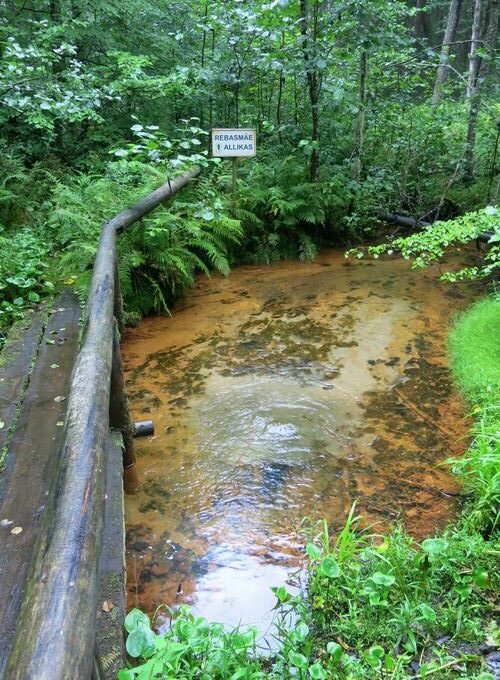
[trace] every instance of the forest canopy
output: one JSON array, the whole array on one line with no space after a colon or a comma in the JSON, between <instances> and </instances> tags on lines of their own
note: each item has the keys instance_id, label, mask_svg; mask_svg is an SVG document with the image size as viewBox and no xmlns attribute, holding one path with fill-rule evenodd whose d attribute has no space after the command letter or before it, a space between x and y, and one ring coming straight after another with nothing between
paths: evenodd
<instances>
[{"instance_id":1,"label":"forest canopy","mask_svg":"<svg viewBox=\"0 0 500 680\"><path fill-rule=\"evenodd\" d=\"M246 261L269 262L289 255L310 258L324 245L361 243L380 234L380 211L408 215L422 221L449 220L496 203L498 197L500 117L497 56L498 0L273 0L267 4L250 0L183 0L175 2L160 0L6 0L1 7L0 117L2 124L0 239L17 240L13 250L22 254L34 238L41 254L53 253L60 269L46 277L38 263L12 265L12 253L0 267L1 313L8 320L29 300L36 301L58 277L84 279L91 263L100 221L161 182L195 164L208 166L203 179L167 212L159 212L128 240L122 278L132 317L166 305L189 284L195 271ZM210 128L241 127L256 129L258 156L239 163L237 212L230 209L230 162L210 163ZM151 249L166 248L163 232L177 230L179 252L166 253L161 262ZM490 214L489 228L495 229L496 215Z\"/></svg>"}]
</instances>

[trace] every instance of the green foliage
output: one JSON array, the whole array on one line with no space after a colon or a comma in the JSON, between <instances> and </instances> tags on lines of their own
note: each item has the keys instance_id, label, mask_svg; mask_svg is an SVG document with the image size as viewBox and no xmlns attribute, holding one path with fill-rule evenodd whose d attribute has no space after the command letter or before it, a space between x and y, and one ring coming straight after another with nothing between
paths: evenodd
<instances>
[{"instance_id":1,"label":"green foliage","mask_svg":"<svg viewBox=\"0 0 500 680\"><path fill-rule=\"evenodd\" d=\"M488 206L482 210L471 212L453 220L436 222L418 232L406 237L393 238L384 244L351 250L346 253L346 257L353 256L361 259L365 253L377 259L380 255L398 252L406 259L413 258L412 268L420 268L441 259L448 248L457 245L466 244L476 239L483 233L489 233L487 250L484 254L481 264L471 267L466 267L457 272L447 272L442 275L443 280L454 281L468 279L478 279L491 277L500 266L500 210L493 206Z\"/></svg>"},{"instance_id":2,"label":"green foliage","mask_svg":"<svg viewBox=\"0 0 500 680\"><path fill-rule=\"evenodd\" d=\"M167 179L183 173L190 169L195 165L206 167L209 163L206 150L201 150L202 141L199 137L208 136L207 132L194 124L200 120L193 117L188 120L182 120L183 126L175 130L177 138L171 140L155 125L144 126L139 123L134 124L131 128L133 135L137 138L135 142L127 144L125 148L111 151L116 158L127 158L145 162L161 163L167 174ZM210 159L212 163L219 162L219 159ZM131 117L137 121L136 116Z\"/></svg>"},{"instance_id":3,"label":"green foliage","mask_svg":"<svg viewBox=\"0 0 500 680\"><path fill-rule=\"evenodd\" d=\"M20 231L11 236L7 236L6 232L0 229L0 346L4 338L4 333L14 320L21 317L23 309L40 301L42 295L52 291L54 286L48 275L48 263L49 247L40 236L30 231Z\"/></svg>"},{"instance_id":4,"label":"green foliage","mask_svg":"<svg viewBox=\"0 0 500 680\"><path fill-rule=\"evenodd\" d=\"M425 650L425 657L420 666L419 677L438 670L453 661L462 669L462 677L473 677L472 672L480 667L480 658L475 654L466 655L460 652L459 640L480 641L485 633L484 617L491 613L485 597L496 588L494 561L487 541L467 524L449 530L439 537L425 540L419 548L400 526L384 537L372 536L355 529L357 520L351 512L347 523L349 540L344 544L350 547L347 558L342 558L337 539L334 543L327 535L324 522L306 549L309 560L308 593L292 602L296 613L312 632L312 649L319 655L333 639L341 642L344 650L334 678L369 678L392 673L389 677L405 678L414 677L410 664ZM436 643L444 637L449 643Z\"/></svg>"},{"instance_id":5,"label":"green foliage","mask_svg":"<svg viewBox=\"0 0 500 680\"><path fill-rule=\"evenodd\" d=\"M492 295L475 304L457 319L449 336L449 345L453 369L462 390L473 406L473 414L476 420L472 430L473 440L469 450L462 458L448 461L453 467L454 472L462 477L465 488L472 496L467 515L471 525L487 534L493 533L499 527L500 489L500 350L498 339L500 324L500 301L497 295Z\"/></svg>"},{"instance_id":6,"label":"green foliage","mask_svg":"<svg viewBox=\"0 0 500 680\"><path fill-rule=\"evenodd\" d=\"M245 236L240 249L236 250L234 256L237 261L264 262L268 263L287 257L298 257L305 260L314 259L319 244L326 236L326 205L325 194L315 185L307 181L303 167L294 155L281 160L268 159L250 164L239 183L237 215L244 228ZM222 174L219 178L219 185L223 187L228 185L229 177Z\"/></svg>"},{"instance_id":7,"label":"green foliage","mask_svg":"<svg viewBox=\"0 0 500 680\"><path fill-rule=\"evenodd\" d=\"M133 609L126 617L125 627L128 632L127 651L132 658L143 658L143 664L119 671L118 680L146 680L153 677L180 680L203 677L215 680L258 680L266 676L262 671L263 662L256 657L256 630L252 628L241 628L228 632L221 624L211 623L201 617L195 617L184 604L174 616L171 627L165 636L156 635L151 628L149 618L137 609Z\"/></svg>"},{"instance_id":8,"label":"green foliage","mask_svg":"<svg viewBox=\"0 0 500 680\"><path fill-rule=\"evenodd\" d=\"M500 392L500 346L498 340L500 325L500 299L497 293L480 300L455 320L449 336L449 349L451 357L453 370L461 389L473 405L481 404Z\"/></svg>"},{"instance_id":9,"label":"green foliage","mask_svg":"<svg viewBox=\"0 0 500 680\"><path fill-rule=\"evenodd\" d=\"M228 275L229 271L228 247L240 240L242 233L239 222L228 217L225 204L213 191L209 191L206 180L197 187L185 190L182 197L173 201L170 207L161 207L119 237L119 270L128 322L135 322L152 311L167 311L171 302L194 284L196 272L201 271L208 275L212 269ZM162 168L135 161L120 160L109 164L105 176L98 178L88 175L81 175L69 183L57 183L53 196L53 209L49 221L54 240L61 252L60 266L65 275L76 277L78 289L84 293L88 284L102 224L125 207L134 203L165 180Z\"/></svg>"}]
</instances>

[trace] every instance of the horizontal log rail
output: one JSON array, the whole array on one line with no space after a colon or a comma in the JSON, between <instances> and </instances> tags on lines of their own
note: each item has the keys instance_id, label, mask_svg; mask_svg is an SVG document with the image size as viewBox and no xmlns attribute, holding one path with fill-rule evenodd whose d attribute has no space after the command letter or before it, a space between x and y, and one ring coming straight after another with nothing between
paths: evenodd
<instances>
[{"instance_id":1,"label":"horizontal log rail","mask_svg":"<svg viewBox=\"0 0 500 680\"><path fill-rule=\"evenodd\" d=\"M123 321L121 295L117 273L116 235L139 220L176 193L201 172L196 168L182 176L168 182L133 206L114 217L102 227L88 298L81 345L73 371L62 447L58 453L58 467L44 513L38 542L34 551L23 602L5 675L8 679L29 680L51 680L100 678L99 664L94 654L101 540L103 526L105 449L110 426L122 431L125 465L133 462L132 436L133 429L124 392L118 329Z\"/></svg>"}]
</instances>

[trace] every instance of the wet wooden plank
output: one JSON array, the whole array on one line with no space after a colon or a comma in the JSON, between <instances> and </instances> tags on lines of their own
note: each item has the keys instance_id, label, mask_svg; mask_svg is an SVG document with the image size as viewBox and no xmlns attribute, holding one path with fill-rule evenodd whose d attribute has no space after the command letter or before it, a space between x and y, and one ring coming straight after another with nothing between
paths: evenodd
<instances>
[{"instance_id":1,"label":"wet wooden plank","mask_svg":"<svg viewBox=\"0 0 500 680\"><path fill-rule=\"evenodd\" d=\"M67 290L61 294L49 319L40 347L39 355L31 376L15 431L8 447L4 477L5 492L0 507L0 624L0 678L5 666L12 642L22 600L30 561L57 461L57 453L63 437L64 428L60 425L64 420L71 375L77 351L79 336L80 305L71 291Z\"/></svg>"},{"instance_id":2,"label":"wet wooden plank","mask_svg":"<svg viewBox=\"0 0 500 680\"><path fill-rule=\"evenodd\" d=\"M26 387L33 361L36 355L47 316L47 309L36 312L28 313L25 319L14 324L10 331L0 356L0 421L3 425L0 429L0 467L2 467L2 452L6 444ZM0 499L2 492L0 487Z\"/></svg>"}]
</instances>

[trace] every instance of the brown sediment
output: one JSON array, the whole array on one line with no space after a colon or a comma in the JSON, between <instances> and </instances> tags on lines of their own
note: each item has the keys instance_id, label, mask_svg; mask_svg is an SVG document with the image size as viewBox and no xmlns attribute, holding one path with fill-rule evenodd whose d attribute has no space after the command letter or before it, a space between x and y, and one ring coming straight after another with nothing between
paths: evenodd
<instances>
[{"instance_id":1,"label":"brown sediment","mask_svg":"<svg viewBox=\"0 0 500 680\"><path fill-rule=\"evenodd\" d=\"M127 486L137 492L127 497L128 561L130 605L153 611L158 604L191 603L197 612L234 625L241 620L265 628L274 599L268 588L282 583L291 569L300 566L302 547L300 524L303 517L327 517L333 530L341 526L354 499L366 521L382 531L399 516L417 540L443 527L456 510L458 487L446 468L437 464L464 449L467 428L459 400L451 384L446 357L446 334L452 314L467 305L475 293L464 285L456 296L448 284L440 284L437 266L419 273L400 260L346 264L341 252L324 252L314 263L284 262L268 267L239 267L227 278L201 279L186 301L177 305L173 318L151 317L126 334L123 352L134 419L154 419L156 435L137 441L136 482Z\"/></svg>"}]
</instances>

